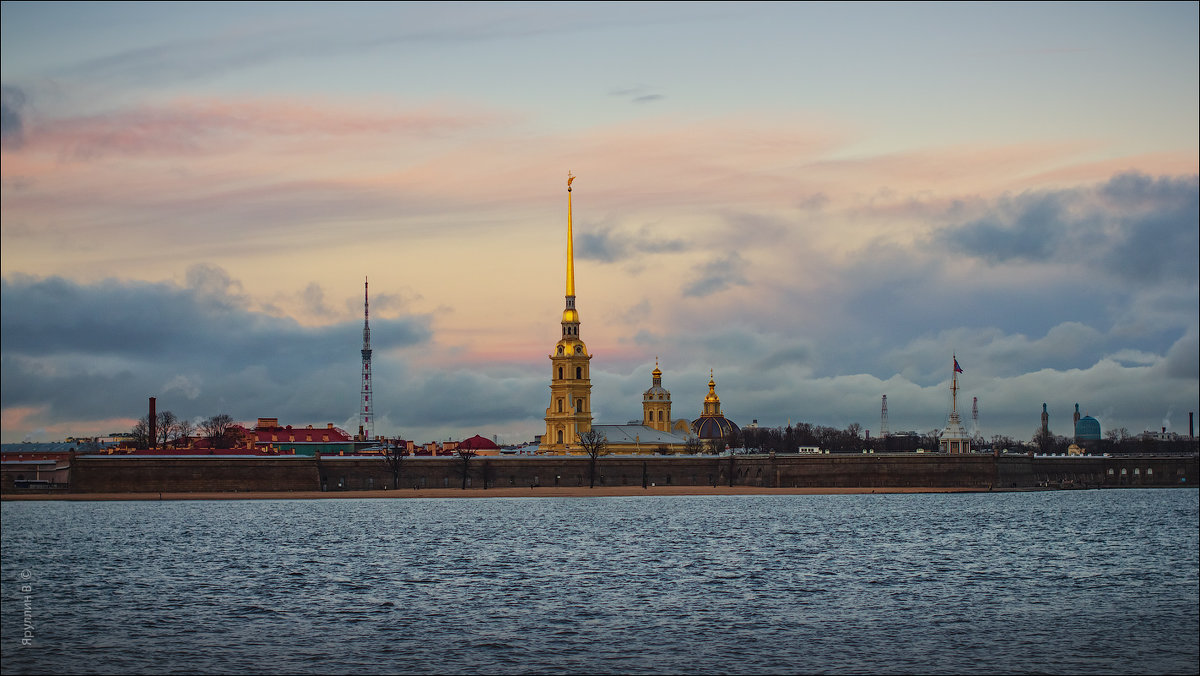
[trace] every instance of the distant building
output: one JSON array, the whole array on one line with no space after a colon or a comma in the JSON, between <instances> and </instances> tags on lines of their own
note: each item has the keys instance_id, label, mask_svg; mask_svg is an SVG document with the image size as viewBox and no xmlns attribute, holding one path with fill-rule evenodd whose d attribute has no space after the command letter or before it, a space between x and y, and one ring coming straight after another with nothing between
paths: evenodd
<instances>
[{"instance_id":1,"label":"distant building","mask_svg":"<svg viewBox=\"0 0 1200 676\"><path fill-rule=\"evenodd\" d=\"M354 453L355 448L354 440L348 432L329 423L323 428L315 428L311 425L301 428L290 426L280 426L277 418L260 418L252 432L254 438L253 443L258 448L287 454L312 455L319 453L323 455L333 455Z\"/></svg>"},{"instance_id":2,"label":"distant building","mask_svg":"<svg viewBox=\"0 0 1200 676\"><path fill-rule=\"evenodd\" d=\"M476 455L483 456L496 456L500 455L500 448L495 442L480 435L476 435L457 443L456 450L465 450L474 451Z\"/></svg>"}]
</instances>

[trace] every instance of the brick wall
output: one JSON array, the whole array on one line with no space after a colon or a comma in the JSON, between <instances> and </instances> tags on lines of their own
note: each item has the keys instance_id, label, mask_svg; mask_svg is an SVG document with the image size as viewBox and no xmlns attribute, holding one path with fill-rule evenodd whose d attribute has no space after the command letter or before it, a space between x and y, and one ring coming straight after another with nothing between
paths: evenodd
<instances>
[{"instance_id":1,"label":"brick wall","mask_svg":"<svg viewBox=\"0 0 1200 676\"><path fill-rule=\"evenodd\" d=\"M755 486L772 487L927 487L1002 488L1047 485L1105 486L1140 485L1197 485L1196 457L1031 458L1027 456L912 454L861 455L693 457L607 456L598 460L596 484L609 486L672 485L731 485ZM392 474L382 459L331 457L235 458L111 457L77 457L70 476L72 492L158 492L362 490L461 487L463 462L455 457L408 457L404 461L398 486L393 486ZM587 486L590 478L588 457L476 457L467 465L469 488L524 486Z\"/></svg>"}]
</instances>

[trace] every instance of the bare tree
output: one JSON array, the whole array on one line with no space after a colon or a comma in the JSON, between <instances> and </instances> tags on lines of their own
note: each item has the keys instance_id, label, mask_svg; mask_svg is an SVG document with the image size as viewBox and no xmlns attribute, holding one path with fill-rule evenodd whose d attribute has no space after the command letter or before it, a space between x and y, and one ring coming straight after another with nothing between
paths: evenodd
<instances>
[{"instance_id":1,"label":"bare tree","mask_svg":"<svg viewBox=\"0 0 1200 676\"><path fill-rule=\"evenodd\" d=\"M596 473L597 458L607 453L607 439L604 434L594 429L589 429L588 431L577 435L579 443L589 457L589 464L590 488L594 488Z\"/></svg>"},{"instance_id":2,"label":"bare tree","mask_svg":"<svg viewBox=\"0 0 1200 676\"><path fill-rule=\"evenodd\" d=\"M742 432L740 428L731 430L729 434L725 439L726 444L732 449L743 448L747 446Z\"/></svg>"},{"instance_id":3,"label":"bare tree","mask_svg":"<svg viewBox=\"0 0 1200 676\"><path fill-rule=\"evenodd\" d=\"M462 489L466 490L469 473L469 468L471 461L477 454L474 449L458 447L455 452L461 463L460 469L462 476Z\"/></svg>"},{"instance_id":4,"label":"bare tree","mask_svg":"<svg viewBox=\"0 0 1200 676\"><path fill-rule=\"evenodd\" d=\"M388 442L385 447L385 451L382 457L387 467L391 472L393 481L392 484L393 489L399 489L399 479L403 465L404 458L407 454L407 449L401 448L400 444L396 442Z\"/></svg>"},{"instance_id":5,"label":"bare tree","mask_svg":"<svg viewBox=\"0 0 1200 676\"><path fill-rule=\"evenodd\" d=\"M218 414L204 421L200 426L201 433L209 440L213 448L230 448L234 440L234 422L229 414Z\"/></svg>"},{"instance_id":6,"label":"bare tree","mask_svg":"<svg viewBox=\"0 0 1200 676\"><path fill-rule=\"evenodd\" d=\"M156 429L158 445L165 448L169 440L173 439L178 427L178 417L168 409L157 413L157 424Z\"/></svg>"},{"instance_id":7,"label":"bare tree","mask_svg":"<svg viewBox=\"0 0 1200 676\"><path fill-rule=\"evenodd\" d=\"M684 444L684 452L689 455L700 455L704 450L704 444L697 436L688 436Z\"/></svg>"},{"instance_id":8,"label":"bare tree","mask_svg":"<svg viewBox=\"0 0 1200 676\"><path fill-rule=\"evenodd\" d=\"M1115 444L1119 444L1125 442L1130 436L1127 428L1123 427L1108 430L1105 434L1107 440Z\"/></svg>"},{"instance_id":9,"label":"bare tree","mask_svg":"<svg viewBox=\"0 0 1200 676\"><path fill-rule=\"evenodd\" d=\"M190 445L191 438L195 433L195 428L189 419L181 419L176 427L175 447L177 447L182 444Z\"/></svg>"},{"instance_id":10,"label":"bare tree","mask_svg":"<svg viewBox=\"0 0 1200 676\"><path fill-rule=\"evenodd\" d=\"M1018 442L1010 436L999 434L994 434L991 439L991 445L993 450L1005 451L1009 449L1018 447Z\"/></svg>"},{"instance_id":11,"label":"bare tree","mask_svg":"<svg viewBox=\"0 0 1200 676\"><path fill-rule=\"evenodd\" d=\"M1048 454L1053 453L1055 445L1055 439L1053 433L1038 426L1031 438L1031 445L1035 446L1037 451L1043 454Z\"/></svg>"},{"instance_id":12,"label":"bare tree","mask_svg":"<svg viewBox=\"0 0 1200 676\"><path fill-rule=\"evenodd\" d=\"M130 433L135 448L140 449L145 449L150 447L148 416L142 416L134 426Z\"/></svg>"}]
</instances>

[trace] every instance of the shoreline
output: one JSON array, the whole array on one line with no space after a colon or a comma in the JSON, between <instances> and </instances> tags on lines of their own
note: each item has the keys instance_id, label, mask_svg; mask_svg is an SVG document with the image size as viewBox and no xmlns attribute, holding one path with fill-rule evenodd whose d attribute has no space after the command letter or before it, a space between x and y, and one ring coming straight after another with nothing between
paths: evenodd
<instances>
[{"instance_id":1,"label":"shoreline","mask_svg":"<svg viewBox=\"0 0 1200 676\"><path fill-rule=\"evenodd\" d=\"M818 495L953 493L1026 492L1048 490L1065 490L1057 488L996 488L926 487L793 487L783 488L736 486L652 486L644 489L639 486L604 486L593 488L580 487L488 488L453 489L449 488L383 490L328 491L174 492L72 493L40 493L16 494L7 492L0 496L2 501L127 501L192 500L288 500L343 499L474 498L574 498L656 496Z\"/></svg>"}]
</instances>

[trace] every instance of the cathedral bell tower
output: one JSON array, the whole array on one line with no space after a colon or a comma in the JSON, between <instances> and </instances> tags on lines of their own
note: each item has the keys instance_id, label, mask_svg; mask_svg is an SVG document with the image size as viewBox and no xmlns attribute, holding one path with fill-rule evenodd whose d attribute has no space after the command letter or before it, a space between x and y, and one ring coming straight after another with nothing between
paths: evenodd
<instances>
[{"instance_id":1,"label":"cathedral bell tower","mask_svg":"<svg viewBox=\"0 0 1200 676\"><path fill-rule=\"evenodd\" d=\"M575 177L568 173L568 224L565 307L561 322L561 336L550 357L552 370L550 406L546 410L546 430L539 447L539 453L583 453L577 436L590 430L592 422L591 407L590 364L591 356L579 335L580 320L575 304L572 217L572 183Z\"/></svg>"},{"instance_id":2,"label":"cathedral bell tower","mask_svg":"<svg viewBox=\"0 0 1200 676\"><path fill-rule=\"evenodd\" d=\"M643 408L644 414L643 425L664 432L670 432L672 423L671 414L671 401L670 392L662 387L662 373L656 360L656 365L652 375L652 386L643 393Z\"/></svg>"}]
</instances>

